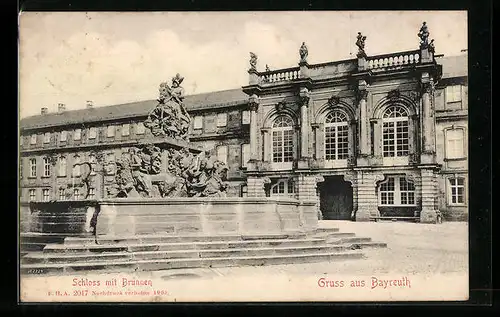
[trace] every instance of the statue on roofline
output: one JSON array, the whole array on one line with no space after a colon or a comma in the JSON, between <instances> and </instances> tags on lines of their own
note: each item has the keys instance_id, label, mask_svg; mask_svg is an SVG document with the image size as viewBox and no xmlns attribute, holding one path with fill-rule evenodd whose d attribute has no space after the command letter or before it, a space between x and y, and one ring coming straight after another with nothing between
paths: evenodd
<instances>
[{"instance_id":1,"label":"statue on roofline","mask_svg":"<svg viewBox=\"0 0 500 317\"><path fill-rule=\"evenodd\" d=\"M257 62L258 58L256 54L252 52L250 52L250 61L249 59L250 66L250 70L255 71L257 70Z\"/></svg>"},{"instance_id":2,"label":"statue on roofline","mask_svg":"<svg viewBox=\"0 0 500 317\"><path fill-rule=\"evenodd\" d=\"M307 62L308 53L308 49L305 43L306 42L303 42L299 50L300 60L300 62Z\"/></svg>"},{"instance_id":3,"label":"statue on roofline","mask_svg":"<svg viewBox=\"0 0 500 317\"><path fill-rule=\"evenodd\" d=\"M365 46L365 44L366 36L364 36L360 33L362 32L358 32L357 38L356 45L358 48L358 50L357 57L360 58L366 57L366 54L364 50Z\"/></svg>"},{"instance_id":4,"label":"statue on roofline","mask_svg":"<svg viewBox=\"0 0 500 317\"><path fill-rule=\"evenodd\" d=\"M420 39L420 48L423 49L427 48L428 46L428 39L430 34L428 30L428 27L425 21L424 21L419 31L418 35Z\"/></svg>"}]
</instances>

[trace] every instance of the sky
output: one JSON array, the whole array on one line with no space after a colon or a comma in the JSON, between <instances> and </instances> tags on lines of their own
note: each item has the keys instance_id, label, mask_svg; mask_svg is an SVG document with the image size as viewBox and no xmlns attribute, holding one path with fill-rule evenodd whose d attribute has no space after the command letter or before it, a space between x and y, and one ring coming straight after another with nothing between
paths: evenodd
<instances>
[{"instance_id":1,"label":"sky","mask_svg":"<svg viewBox=\"0 0 500 317\"><path fill-rule=\"evenodd\" d=\"M285 68L297 66L299 59L298 51L302 42L306 42L309 52L308 60L310 64L353 58L357 50L355 44L357 31L367 36L365 50L369 56L394 52L417 49L419 41L417 34L423 21L427 22L431 38L435 39L436 54L457 55L467 47L467 11L364 11L320 12L295 11L291 12L65 12L50 13L24 12L19 16L19 85L20 89L19 104L20 118L39 114L42 107L47 107L50 113L57 111L57 103L64 103L69 111L84 108L87 100L91 100L96 107L158 98L158 85L179 73L184 77L183 86L188 94L192 94L237 88L248 84L249 52L258 54L258 70L263 71L267 63L271 69Z\"/></svg>"}]
</instances>

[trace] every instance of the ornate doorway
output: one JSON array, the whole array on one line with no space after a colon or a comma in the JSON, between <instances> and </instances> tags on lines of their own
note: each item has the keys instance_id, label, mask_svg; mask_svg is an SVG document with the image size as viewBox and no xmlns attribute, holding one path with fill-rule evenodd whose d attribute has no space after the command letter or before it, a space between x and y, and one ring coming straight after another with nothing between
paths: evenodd
<instances>
[{"instance_id":1,"label":"ornate doorway","mask_svg":"<svg viewBox=\"0 0 500 317\"><path fill-rule=\"evenodd\" d=\"M324 220L351 220L351 214L353 207L353 190L350 182L344 181L343 176L324 176L325 181L320 186L320 209Z\"/></svg>"}]
</instances>

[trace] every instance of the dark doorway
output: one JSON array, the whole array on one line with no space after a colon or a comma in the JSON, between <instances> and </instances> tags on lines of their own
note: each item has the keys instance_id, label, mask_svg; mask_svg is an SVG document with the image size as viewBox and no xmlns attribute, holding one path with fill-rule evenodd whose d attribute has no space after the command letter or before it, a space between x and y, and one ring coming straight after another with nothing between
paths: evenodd
<instances>
[{"instance_id":1,"label":"dark doorway","mask_svg":"<svg viewBox=\"0 0 500 317\"><path fill-rule=\"evenodd\" d=\"M351 183L344 181L343 176L325 176L325 181L320 186L320 209L324 220L351 220L351 214L353 207L353 193Z\"/></svg>"}]
</instances>

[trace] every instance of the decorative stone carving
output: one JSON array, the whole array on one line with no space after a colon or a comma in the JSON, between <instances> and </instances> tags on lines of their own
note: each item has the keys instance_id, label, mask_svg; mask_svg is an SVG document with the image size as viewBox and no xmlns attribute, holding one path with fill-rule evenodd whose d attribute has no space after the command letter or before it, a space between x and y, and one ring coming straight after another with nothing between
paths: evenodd
<instances>
[{"instance_id":1,"label":"decorative stone carving","mask_svg":"<svg viewBox=\"0 0 500 317\"><path fill-rule=\"evenodd\" d=\"M328 104L331 106L335 106L339 104L340 102L340 98L337 96L333 96L328 99Z\"/></svg>"},{"instance_id":2,"label":"decorative stone carving","mask_svg":"<svg viewBox=\"0 0 500 317\"><path fill-rule=\"evenodd\" d=\"M306 88L301 88L299 94L300 102L301 106L305 106L307 107L309 103L310 97L310 93L308 89Z\"/></svg>"},{"instance_id":3,"label":"decorative stone carving","mask_svg":"<svg viewBox=\"0 0 500 317\"><path fill-rule=\"evenodd\" d=\"M191 119L183 104L184 96L184 90L180 85L184 79L183 77L176 73L176 76L172 78L172 88L165 82L160 84L159 93L158 104L148 115L148 117L144 123L145 126L150 129L153 135L158 136L163 135L180 139L187 139L188 131Z\"/></svg>"},{"instance_id":4,"label":"decorative stone carving","mask_svg":"<svg viewBox=\"0 0 500 317\"><path fill-rule=\"evenodd\" d=\"M388 99L392 101L397 101L400 97L400 91L398 89L394 89L394 90L389 91L387 95Z\"/></svg>"},{"instance_id":5,"label":"decorative stone carving","mask_svg":"<svg viewBox=\"0 0 500 317\"><path fill-rule=\"evenodd\" d=\"M303 63L307 62L308 53L308 49L305 43L306 42L303 42L299 50L300 60L301 63Z\"/></svg>"},{"instance_id":6,"label":"decorative stone carving","mask_svg":"<svg viewBox=\"0 0 500 317\"><path fill-rule=\"evenodd\" d=\"M374 177L374 186L377 186L379 182L384 181L385 179L385 175L383 174L375 174Z\"/></svg>"},{"instance_id":7,"label":"decorative stone carving","mask_svg":"<svg viewBox=\"0 0 500 317\"><path fill-rule=\"evenodd\" d=\"M435 87L434 83L432 79L431 79L427 82L422 83L421 87L422 89L422 93L426 93L431 94L434 92L435 88Z\"/></svg>"},{"instance_id":8,"label":"decorative stone carving","mask_svg":"<svg viewBox=\"0 0 500 317\"><path fill-rule=\"evenodd\" d=\"M286 106L286 102L285 101L282 101L278 102L276 105L275 103L275 108L277 112L279 112L283 110Z\"/></svg>"},{"instance_id":9,"label":"decorative stone carving","mask_svg":"<svg viewBox=\"0 0 500 317\"><path fill-rule=\"evenodd\" d=\"M344 181L349 182L350 182L353 187L357 185L357 177L355 173L351 172L350 172L343 175Z\"/></svg>"},{"instance_id":10,"label":"decorative stone carving","mask_svg":"<svg viewBox=\"0 0 500 317\"><path fill-rule=\"evenodd\" d=\"M418 34L417 34L420 39L420 49L424 49L428 48L428 39L430 34L428 30L428 27L425 21L423 23Z\"/></svg>"},{"instance_id":11,"label":"decorative stone carving","mask_svg":"<svg viewBox=\"0 0 500 317\"><path fill-rule=\"evenodd\" d=\"M320 183L325 181L324 177L321 175L316 175L315 178L316 183Z\"/></svg>"},{"instance_id":12,"label":"decorative stone carving","mask_svg":"<svg viewBox=\"0 0 500 317\"><path fill-rule=\"evenodd\" d=\"M360 33L362 32L358 32L357 38L356 45L358 48L357 58L366 58L367 56L364 50L365 46L365 44L366 36L364 36Z\"/></svg>"},{"instance_id":13,"label":"decorative stone carving","mask_svg":"<svg viewBox=\"0 0 500 317\"><path fill-rule=\"evenodd\" d=\"M435 50L434 39L432 39L429 44L428 46L428 50L429 52L434 54L435 52Z\"/></svg>"},{"instance_id":14,"label":"decorative stone carving","mask_svg":"<svg viewBox=\"0 0 500 317\"><path fill-rule=\"evenodd\" d=\"M260 103L259 97L258 96L254 94L249 97L249 107L251 111L257 111Z\"/></svg>"},{"instance_id":15,"label":"decorative stone carving","mask_svg":"<svg viewBox=\"0 0 500 317\"><path fill-rule=\"evenodd\" d=\"M356 97L357 103L358 103L363 100L367 101L368 91L365 89L358 89L357 92Z\"/></svg>"},{"instance_id":16,"label":"decorative stone carving","mask_svg":"<svg viewBox=\"0 0 500 317\"><path fill-rule=\"evenodd\" d=\"M266 64L265 69L266 72L270 72L271 70L268 65L269 64Z\"/></svg>"},{"instance_id":17,"label":"decorative stone carving","mask_svg":"<svg viewBox=\"0 0 500 317\"><path fill-rule=\"evenodd\" d=\"M248 70L252 71L256 71L257 69L257 63L258 57L255 53L251 52L250 53L250 61L249 59L250 69Z\"/></svg>"},{"instance_id":18,"label":"decorative stone carving","mask_svg":"<svg viewBox=\"0 0 500 317\"><path fill-rule=\"evenodd\" d=\"M410 97L414 102L418 102L418 101L420 98L420 93L417 91L411 91L410 93Z\"/></svg>"}]
</instances>

